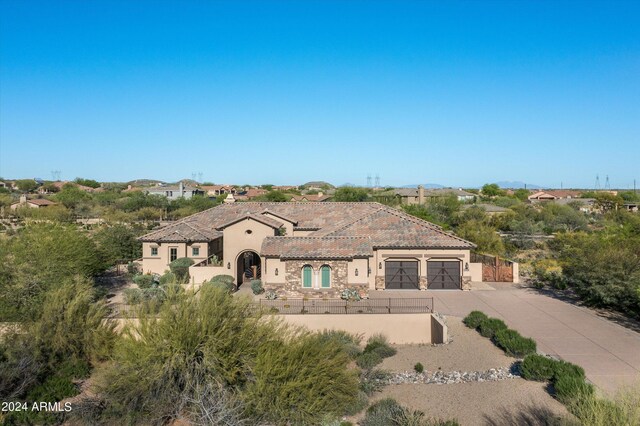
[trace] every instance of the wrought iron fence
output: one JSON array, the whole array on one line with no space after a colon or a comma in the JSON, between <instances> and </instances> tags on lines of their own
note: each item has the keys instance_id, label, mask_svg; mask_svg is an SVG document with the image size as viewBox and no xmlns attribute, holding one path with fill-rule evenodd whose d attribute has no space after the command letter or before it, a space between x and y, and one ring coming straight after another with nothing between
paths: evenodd
<instances>
[{"instance_id":1,"label":"wrought iron fence","mask_svg":"<svg viewBox=\"0 0 640 426\"><path fill-rule=\"evenodd\" d=\"M418 313L433 313L433 298L377 298L375 299L365 299L358 301L350 301L339 299L280 299L272 300L260 299L258 302L259 306L271 312L281 314L395 314Z\"/></svg>"}]
</instances>

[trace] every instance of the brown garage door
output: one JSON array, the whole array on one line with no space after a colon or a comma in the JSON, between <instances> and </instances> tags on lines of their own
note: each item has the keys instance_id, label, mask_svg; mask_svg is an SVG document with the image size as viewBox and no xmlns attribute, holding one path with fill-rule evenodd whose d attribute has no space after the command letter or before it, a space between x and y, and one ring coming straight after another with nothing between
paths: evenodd
<instances>
[{"instance_id":1,"label":"brown garage door","mask_svg":"<svg viewBox=\"0 0 640 426\"><path fill-rule=\"evenodd\" d=\"M418 262L416 261L388 261L384 264L386 268L385 273L385 289L410 289L412 290L419 289Z\"/></svg>"},{"instance_id":2,"label":"brown garage door","mask_svg":"<svg viewBox=\"0 0 640 426\"><path fill-rule=\"evenodd\" d=\"M427 264L428 275L427 273L428 289L461 289L460 261L428 261Z\"/></svg>"}]
</instances>

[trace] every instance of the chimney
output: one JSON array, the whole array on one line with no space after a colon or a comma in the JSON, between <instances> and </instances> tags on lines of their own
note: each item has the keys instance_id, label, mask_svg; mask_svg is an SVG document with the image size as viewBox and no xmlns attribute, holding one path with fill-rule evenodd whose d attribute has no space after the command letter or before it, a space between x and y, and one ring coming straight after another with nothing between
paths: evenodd
<instances>
[{"instance_id":1,"label":"chimney","mask_svg":"<svg viewBox=\"0 0 640 426\"><path fill-rule=\"evenodd\" d=\"M224 200L224 203L234 203L236 201L232 194L230 192Z\"/></svg>"},{"instance_id":2,"label":"chimney","mask_svg":"<svg viewBox=\"0 0 640 426\"><path fill-rule=\"evenodd\" d=\"M319 198L323 196L324 195L322 191L319 191L317 195L318 197Z\"/></svg>"},{"instance_id":3,"label":"chimney","mask_svg":"<svg viewBox=\"0 0 640 426\"><path fill-rule=\"evenodd\" d=\"M179 184L179 191L181 197L184 193L184 185L182 181L180 181Z\"/></svg>"},{"instance_id":4,"label":"chimney","mask_svg":"<svg viewBox=\"0 0 640 426\"><path fill-rule=\"evenodd\" d=\"M423 204L425 203L425 198L424 187L421 185L419 185L418 188L418 204L422 205Z\"/></svg>"},{"instance_id":5,"label":"chimney","mask_svg":"<svg viewBox=\"0 0 640 426\"><path fill-rule=\"evenodd\" d=\"M27 198L26 194L21 194L19 200L20 204L25 204L27 202Z\"/></svg>"}]
</instances>

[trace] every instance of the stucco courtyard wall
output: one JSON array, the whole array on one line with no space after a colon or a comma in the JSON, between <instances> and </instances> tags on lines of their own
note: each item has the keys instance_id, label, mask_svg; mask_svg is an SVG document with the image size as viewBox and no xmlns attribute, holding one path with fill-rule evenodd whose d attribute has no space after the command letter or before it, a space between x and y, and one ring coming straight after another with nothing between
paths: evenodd
<instances>
[{"instance_id":1,"label":"stucco courtyard wall","mask_svg":"<svg viewBox=\"0 0 640 426\"><path fill-rule=\"evenodd\" d=\"M289 324L305 326L311 330L320 331L327 329L332 330L343 330L355 334L363 335L363 341L372 335L380 333L386 336L391 344L430 344L439 342L432 342L432 315L427 313L419 314L366 314L356 315L341 314L311 315L282 315L283 319ZM446 328L439 331L446 336Z\"/></svg>"}]
</instances>

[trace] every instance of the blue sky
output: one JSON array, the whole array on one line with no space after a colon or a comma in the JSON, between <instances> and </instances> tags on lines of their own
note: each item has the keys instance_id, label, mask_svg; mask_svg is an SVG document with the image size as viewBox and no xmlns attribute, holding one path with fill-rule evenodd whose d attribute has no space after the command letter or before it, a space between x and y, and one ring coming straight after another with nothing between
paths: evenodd
<instances>
[{"instance_id":1,"label":"blue sky","mask_svg":"<svg viewBox=\"0 0 640 426\"><path fill-rule=\"evenodd\" d=\"M474 186L493 181L516 180L548 186L593 187L596 175L609 176L612 186L629 188L640 172L640 1L589 2L455 1L429 2L321 1L315 2L107 1L0 1L0 177L51 177L51 170L61 170L63 180L80 176L111 181L150 178L172 181L201 172L204 180L216 182L286 184L322 179L337 184L365 184L367 174L380 175L383 186L432 182L455 186Z\"/></svg>"}]
</instances>

